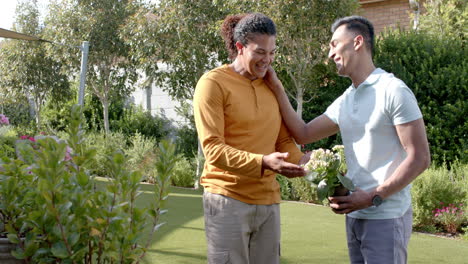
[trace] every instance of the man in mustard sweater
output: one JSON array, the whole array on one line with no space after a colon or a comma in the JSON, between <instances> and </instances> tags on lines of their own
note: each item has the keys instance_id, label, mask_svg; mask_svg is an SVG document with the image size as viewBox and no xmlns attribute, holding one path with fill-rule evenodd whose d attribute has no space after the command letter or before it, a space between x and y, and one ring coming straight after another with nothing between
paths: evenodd
<instances>
[{"instance_id":1,"label":"man in mustard sweater","mask_svg":"<svg viewBox=\"0 0 468 264\"><path fill-rule=\"evenodd\" d=\"M205 225L208 248L208 263L269 264L279 263L280 249L280 215L279 210L280 196L279 185L276 179L276 172L292 178L305 175L304 169L296 164L300 162L304 163L308 158L299 151L282 121L278 104L274 95L264 82L263 78L272 62L275 54L276 29L272 20L262 14L254 14L229 16L225 19L221 31L233 63L216 68L203 75L197 85L194 97L194 114L198 134L206 160L201 182L204 187L204 205Z\"/></svg>"}]
</instances>

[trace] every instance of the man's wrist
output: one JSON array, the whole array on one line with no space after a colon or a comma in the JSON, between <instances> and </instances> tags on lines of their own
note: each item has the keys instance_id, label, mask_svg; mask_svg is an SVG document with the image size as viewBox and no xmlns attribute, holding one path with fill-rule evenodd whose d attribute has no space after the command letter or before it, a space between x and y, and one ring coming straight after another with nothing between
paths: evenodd
<instances>
[{"instance_id":1,"label":"man's wrist","mask_svg":"<svg viewBox=\"0 0 468 264\"><path fill-rule=\"evenodd\" d=\"M371 192L371 196L370 194L371 199L370 203L372 207L373 206L377 207L380 206L383 202L383 198L381 194L377 190L373 190L375 191Z\"/></svg>"}]
</instances>

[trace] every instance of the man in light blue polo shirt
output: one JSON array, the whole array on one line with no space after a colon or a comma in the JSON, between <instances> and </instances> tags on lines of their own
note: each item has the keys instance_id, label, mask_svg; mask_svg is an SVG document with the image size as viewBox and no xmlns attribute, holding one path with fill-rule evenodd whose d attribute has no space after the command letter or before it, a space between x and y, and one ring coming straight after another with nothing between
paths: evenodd
<instances>
[{"instance_id":1,"label":"man in light blue polo shirt","mask_svg":"<svg viewBox=\"0 0 468 264\"><path fill-rule=\"evenodd\" d=\"M289 129L299 144L310 143L335 134L340 130L343 141L348 169L347 175L358 188L348 196L330 197L330 206L335 213L346 214L346 226L349 254L351 263L407 263L407 247L412 228L412 217L410 183L430 165L429 149L422 115L414 95L404 82L384 70L375 67L372 58L374 42L374 32L372 24L364 17L352 16L337 20L332 27L333 36L330 42L329 58L335 62L339 75L352 79L352 85L328 107L324 113L307 124L297 116L289 102L281 83L271 67L266 79L271 89L277 97L283 117Z\"/></svg>"}]
</instances>

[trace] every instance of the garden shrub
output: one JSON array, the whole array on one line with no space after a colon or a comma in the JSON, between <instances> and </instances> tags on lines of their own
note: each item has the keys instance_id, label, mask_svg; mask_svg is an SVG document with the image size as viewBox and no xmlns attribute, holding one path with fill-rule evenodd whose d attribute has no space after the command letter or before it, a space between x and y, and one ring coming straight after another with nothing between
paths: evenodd
<instances>
[{"instance_id":1,"label":"garden shrub","mask_svg":"<svg viewBox=\"0 0 468 264\"><path fill-rule=\"evenodd\" d=\"M173 172L172 179L171 177L171 182L173 186L184 187L194 187L195 175L195 164L192 163L182 155L179 155L178 160L175 165Z\"/></svg>"},{"instance_id":2,"label":"garden shrub","mask_svg":"<svg viewBox=\"0 0 468 264\"><path fill-rule=\"evenodd\" d=\"M122 116L116 120L110 120L110 127L112 131L119 131L125 135L129 137L133 136L137 132L147 137L151 137L159 142L163 138L169 135L170 131L173 130L170 122L166 118L158 116L154 116L148 111L144 111L141 107L133 106L129 106L131 107L124 108Z\"/></svg>"},{"instance_id":3,"label":"garden shrub","mask_svg":"<svg viewBox=\"0 0 468 264\"><path fill-rule=\"evenodd\" d=\"M444 165L438 168L432 167L427 170L414 181L412 189L413 209L413 224L416 229L422 229L427 231L427 227L431 227L435 224L434 219L434 210L441 207L442 203L447 205L450 204L464 204L467 210L466 204L468 203L468 190L466 181L466 175L468 172L468 166L464 165L463 172L459 170L448 170ZM465 176L455 175L459 173L463 173Z\"/></svg>"},{"instance_id":4,"label":"garden shrub","mask_svg":"<svg viewBox=\"0 0 468 264\"><path fill-rule=\"evenodd\" d=\"M13 157L15 153L15 142L18 138L16 132L13 128L12 126L1 126L0 124L0 156L2 156Z\"/></svg>"},{"instance_id":5,"label":"garden shrub","mask_svg":"<svg viewBox=\"0 0 468 264\"><path fill-rule=\"evenodd\" d=\"M99 131L104 130L104 126L102 105L99 100L95 95L91 95L86 98L83 110L83 113L87 121L87 125L88 129L95 131ZM123 105L120 101L118 102L112 102L109 106L109 120L114 120L116 116L120 117L123 110Z\"/></svg>"},{"instance_id":6,"label":"garden shrub","mask_svg":"<svg viewBox=\"0 0 468 264\"><path fill-rule=\"evenodd\" d=\"M8 116L10 123L15 125L15 129L19 132L17 127L22 127L26 128L31 127L35 133L35 122L34 117L31 116L29 111L30 109L28 104L26 100L21 100L14 102L6 103L2 103L1 108L4 115Z\"/></svg>"},{"instance_id":7,"label":"garden shrub","mask_svg":"<svg viewBox=\"0 0 468 264\"><path fill-rule=\"evenodd\" d=\"M35 140L25 140L19 142L17 153L22 155L14 158L0 157L2 168L0 175L0 234L7 237L14 246L11 255L21 260L14 263L140 263L145 255L155 233L162 225L160 216L165 213L170 180L176 159L175 146L166 140L161 141L157 149L158 157L155 161L157 180L146 195L151 195L143 209L137 206L137 197L141 195L140 182L141 176L138 171L130 170L122 153L117 152L107 157L105 162L109 170L109 178L105 183L88 174L88 169L96 164L94 146L88 147L83 129L84 125L80 107L76 106L72 108L68 129L68 141L60 140L54 136L37 136Z\"/></svg>"},{"instance_id":8,"label":"garden shrub","mask_svg":"<svg viewBox=\"0 0 468 264\"><path fill-rule=\"evenodd\" d=\"M41 117L43 126L48 127L56 131L65 131L68 125L68 119L70 108L75 104L75 100L69 100L64 102L55 102L49 101L44 106L41 111Z\"/></svg>"},{"instance_id":9,"label":"garden shrub","mask_svg":"<svg viewBox=\"0 0 468 264\"><path fill-rule=\"evenodd\" d=\"M152 168L154 167L156 142L153 138L146 137L138 132L130 138L130 147L126 148L125 153L128 159L128 165L131 169L142 171L145 181L154 182L150 179L155 175L151 175Z\"/></svg>"},{"instance_id":10,"label":"garden shrub","mask_svg":"<svg viewBox=\"0 0 468 264\"><path fill-rule=\"evenodd\" d=\"M90 171L94 174L105 177L108 176L108 169L105 165L107 161L106 157L110 156L117 151L123 152L126 148L127 144L127 140L125 135L117 132L113 132L106 134L103 132L90 132L85 143L89 147L93 147L97 151L95 160L97 162L91 167Z\"/></svg>"},{"instance_id":11,"label":"garden shrub","mask_svg":"<svg viewBox=\"0 0 468 264\"><path fill-rule=\"evenodd\" d=\"M468 114L468 59L468 53L466 47L461 39L453 38L443 38L422 32L388 31L376 43L375 61L376 65L402 79L414 93L417 99L425 121L433 164L440 165L445 161L450 165L457 159L464 163L468 163L468 142L466 136L468 129L468 123L465 118Z\"/></svg>"},{"instance_id":12,"label":"garden shrub","mask_svg":"<svg viewBox=\"0 0 468 264\"><path fill-rule=\"evenodd\" d=\"M290 179L291 185L291 196L292 200L296 200L304 202L314 203L317 204L321 204L321 200L320 202L317 197L315 187L311 186L311 183L306 180L306 179L302 177L297 177L299 178L294 178Z\"/></svg>"},{"instance_id":13,"label":"garden shrub","mask_svg":"<svg viewBox=\"0 0 468 264\"><path fill-rule=\"evenodd\" d=\"M292 200L292 196L291 191L292 189L290 180L286 177L282 175L278 174L276 176L276 180L277 180L280 186L280 192L282 201L283 200Z\"/></svg>"},{"instance_id":14,"label":"garden shrub","mask_svg":"<svg viewBox=\"0 0 468 264\"><path fill-rule=\"evenodd\" d=\"M198 148L197 133L197 132L193 124L186 124L188 125L184 125L177 129L177 137L176 139L177 153L182 154L187 158L191 158L197 155Z\"/></svg>"},{"instance_id":15,"label":"garden shrub","mask_svg":"<svg viewBox=\"0 0 468 264\"><path fill-rule=\"evenodd\" d=\"M180 106L175 108L176 113L186 121L182 123L178 126L176 134L176 138L177 152L184 155L185 157L190 159L197 156L198 150L198 140L193 113L193 109L192 104L186 101L181 101Z\"/></svg>"}]
</instances>

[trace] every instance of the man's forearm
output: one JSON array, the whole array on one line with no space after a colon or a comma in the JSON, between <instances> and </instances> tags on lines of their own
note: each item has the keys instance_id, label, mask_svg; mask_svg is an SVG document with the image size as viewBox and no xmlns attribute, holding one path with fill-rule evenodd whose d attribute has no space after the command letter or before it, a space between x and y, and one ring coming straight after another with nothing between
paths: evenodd
<instances>
[{"instance_id":1,"label":"man's forearm","mask_svg":"<svg viewBox=\"0 0 468 264\"><path fill-rule=\"evenodd\" d=\"M301 142L305 140L306 136L306 125L304 121L297 114L291 105L285 92L281 87L281 89L277 88L275 92L280 109L283 119L286 124L292 135L296 140ZM280 83L276 85L281 85Z\"/></svg>"},{"instance_id":2,"label":"man's forearm","mask_svg":"<svg viewBox=\"0 0 468 264\"><path fill-rule=\"evenodd\" d=\"M405 160L401 163L390 177L382 184L376 188L375 193L380 195L384 199L399 191L408 185L430 165L430 153L425 130L423 119L419 119L408 123L396 126L396 130L401 143L407 154Z\"/></svg>"},{"instance_id":3,"label":"man's forearm","mask_svg":"<svg viewBox=\"0 0 468 264\"><path fill-rule=\"evenodd\" d=\"M384 199L398 192L407 186L429 166L430 161L429 157L420 156L416 157L407 157L387 180L376 188L371 195L372 197L377 194Z\"/></svg>"}]
</instances>

